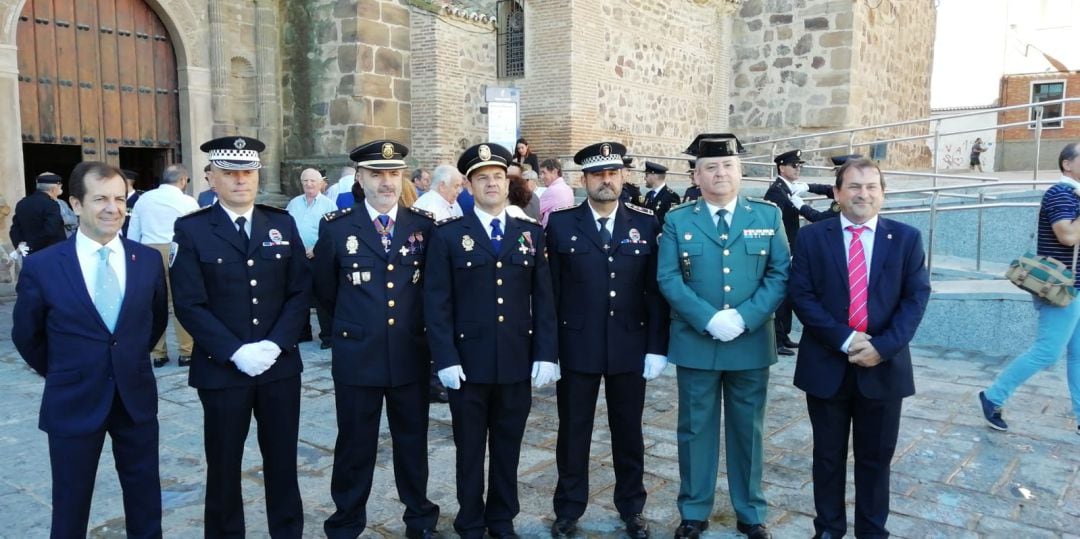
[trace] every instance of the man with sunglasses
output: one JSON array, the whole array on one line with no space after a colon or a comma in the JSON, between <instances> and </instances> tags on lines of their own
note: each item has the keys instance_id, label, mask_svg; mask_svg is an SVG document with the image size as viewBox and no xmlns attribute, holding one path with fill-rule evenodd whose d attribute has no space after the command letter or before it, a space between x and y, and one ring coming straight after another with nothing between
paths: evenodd
<instances>
[{"instance_id":1,"label":"man with sunglasses","mask_svg":"<svg viewBox=\"0 0 1080 539\"><path fill-rule=\"evenodd\" d=\"M777 169L777 176L764 195L765 199L775 204L780 208L785 232L793 250L800 225L800 214L803 209L814 211L808 206L804 206L800 197L805 193L809 193L832 197L832 188L824 184L808 184L800 181L802 164L806 163L801 158L801 150L796 149L780 154L774 158ZM788 335L792 324L792 307L790 302L785 298L776 312L774 322L778 355L794 356L793 349L798 347L798 343L792 341ZM819 220L807 215L807 219L812 222Z\"/></svg>"}]
</instances>

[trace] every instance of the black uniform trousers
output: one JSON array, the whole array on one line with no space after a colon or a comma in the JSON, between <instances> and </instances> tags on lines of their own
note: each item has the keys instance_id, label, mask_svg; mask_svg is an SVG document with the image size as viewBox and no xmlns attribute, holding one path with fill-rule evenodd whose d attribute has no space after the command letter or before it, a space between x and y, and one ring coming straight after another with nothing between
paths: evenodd
<instances>
[{"instance_id":1,"label":"black uniform trousers","mask_svg":"<svg viewBox=\"0 0 1080 539\"><path fill-rule=\"evenodd\" d=\"M777 346L781 346L784 338L788 336L792 328L793 310L793 305L786 295L775 312L774 322L774 326L777 343Z\"/></svg>"},{"instance_id":2,"label":"black uniform trousers","mask_svg":"<svg viewBox=\"0 0 1080 539\"><path fill-rule=\"evenodd\" d=\"M460 508L453 525L462 539L481 539L486 528L493 533L506 533L513 530L513 520L520 510L517 487L517 473L522 439L531 405L531 389L529 379L518 383L502 384L484 384L463 382L459 390L449 390L449 399L456 450L456 480L457 496ZM490 454L488 473L488 487L486 505L484 496L485 456L489 448Z\"/></svg>"},{"instance_id":3,"label":"black uniform trousers","mask_svg":"<svg viewBox=\"0 0 1080 539\"><path fill-rule=\"evenodd\" d=\"M128 538L162 538L162 512L159 467L159 425L157 419L134 424L124 406L117 392L103 430L85 436L65 437L48 435L52 480L52 503L51 538L86 537L94 484L106 433L110 435L116 469L122 490L126 532Z\"/></svg>"},{"instance_id":4,"label":"black uniform trousers","mask_svg":"<svg viewBox=\"0 0 1080 539\"><path fill-rule=\"evenodd\" d=\"M615 375L602 375L564 370L557 384L559 427L556 455L559 478L553 499L554 512L557 518L579 519L585 512L589 497L588 475L590 462L590 448L600 382L603 377L608 413L608 423L611 433L612 457L616 479L614 491L614 504L623 519L642 512L646 501L646 491L643 484L644 447L642 429L642 417L646 383L640 372L628 372Z\"/></svg>"},{"instance_id":5,"label":"black uniform trousers","mask_svg":"<svg viewBox=\"0 0 1080 539\"><path fill-rule=\"evenodd\" d=\"M807 394L807 406L813 430L813 458L812 475L816 514L813 525L818 533L827 531L838 537L845 535L847 525L845 499L846 473L849 433L852 438L855 463L854 472L856 495L854 527L856 538L888 538L885 524L889 514L889 493L890 465L894 454L898 436L902 399L870 399L860 394L855 378L855 369L862 368L849 365L840 389L832 398L824 399Z\"/></svg>"},{"instance_id":6,"label":"black uniform trousers","mask_svg":"<svg viewBox=\"0 0 1080 539\"><path fill-rule=\"evenodd\" d=\"M245 538L245 528L241 480L242 456L253 413L258 424L257 435L262 458L268 527L271 538L300 538L303 533L303 512L297 477L297 447L300 401L300 374L263 384L219 389L199 389L198 394L204 410L204 430L207 470L205 513L205 538Z\"/></svg>"},{"instance_id":7,"label":"black uniform trousers","mask_svg":"<svg viewBox=\"0 0 1080 539\"><path fill-rule=\"evenodd\" d=\"M428 475L427 442L429 402L429 386L426 378L421 382L395 387L371 387L335 383L338 434L335 447L331 494L337 510L323 525L327 538L357 538L366 527L366 504L370 495L379 442L379 431L383 402L385 398L393 451L394 477L400 499L406 507L403 518L407 527L419 530L436 528L440 509L426 497Z\"/></svg>"}]
</instances>

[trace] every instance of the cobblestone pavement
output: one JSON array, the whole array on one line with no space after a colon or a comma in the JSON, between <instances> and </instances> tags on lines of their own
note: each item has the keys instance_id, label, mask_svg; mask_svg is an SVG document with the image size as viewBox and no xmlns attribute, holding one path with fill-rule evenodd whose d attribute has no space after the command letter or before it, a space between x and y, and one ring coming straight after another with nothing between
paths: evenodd
<instances>
[{"instance_id":1,"label":"cobblestone pavement","mask_svg":"<svg viewBox=\"0 0 1080 539\"><path fill-rule=\"evenodd\" d=\"M1005 415L1013 429L1009 434L994 432L983 426L976 396L1008 358L917 348L915 360L918 394L905 402L899 443L893 468L891 532L899 538L941 537L1080 538L1080 438L1069 409L1063 362L1032 379L1011 401ZM0 538L47 537L50 514L50 483L46 435L36 428L42 380L25 367L4 330L0 339ZM765 493L771 507L768 523L778 539L812 536L811 433L803 393L791 385L794 361L786 358L773 367L766 423ZM186 372L173 362L157 371L160 396L161 462L165 537L201 537L203 485L202 412L195 391L187 385ZM329 488L336 431L329 354L306 342L299 449L300 480L306 515L306 537L322 537L322 523L332 510ZM675 368L649 384L645 409L647 516L655 537L669 537L679 518L675 503L678 487ZM515 523L523 537L545 538L552 520L551 497L556 479L554 454L557 424L554 387L536 390L520 463L521 513ZM582 536L594 538L620 537L621 525L611 500L614 478L610 462L610 437L601 411L592 443L591 504L581 522ZM430 497L443 508L439 528L449 532L456 509L450 414L446 405L435 404L430 413ZM363 537L403 537L404 528L393 482L388 432L384 421L375 485L368 508L370 525ZM98 477L90 523L91 537L124 537L121 496L107 441ZM256 434L250 433L245 458L244 490L249 537L267 537ZM726 478L721 475L708 538L739 538L726 494ZM0 326L10 328L12 299L0 304ZM852 470L848 467L849 519L853 510Z\"/></svg>"}]
</instances>

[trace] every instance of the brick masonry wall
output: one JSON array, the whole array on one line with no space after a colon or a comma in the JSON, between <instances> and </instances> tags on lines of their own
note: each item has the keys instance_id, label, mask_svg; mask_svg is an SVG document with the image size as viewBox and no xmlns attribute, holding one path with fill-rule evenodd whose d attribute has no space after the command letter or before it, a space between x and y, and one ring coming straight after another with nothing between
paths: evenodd
<instances>
[{"instance_id":1,"label":"brick masonry wall","mask_svg":"<svg viewBox=\"0 0 1080 539\"><path fill-rule=\"evenodd\" d=\"M1048 73L1009 75L1002 78L1000 101L1001 106L1024 105L1032 102L1032 85L1038 82L1065 81L1065 98L1080 97L1080 71L1070 73ZM1042 135L1043 139L1056 140L1062 139L1077 140L1080 136L1080 121L1062 121L1062 128L1044 128ZM1033 141L1035 137L1035 130L1026 126L1017 126L1001 130L1001 139L1005 141ZM1031 113L1029 108L999 113L998 118L999 123L1010 123L1026 121ZM1065 106L1064 115L1080 115L1080 103L1070 103Z\"/></svg>"}]
</instances>

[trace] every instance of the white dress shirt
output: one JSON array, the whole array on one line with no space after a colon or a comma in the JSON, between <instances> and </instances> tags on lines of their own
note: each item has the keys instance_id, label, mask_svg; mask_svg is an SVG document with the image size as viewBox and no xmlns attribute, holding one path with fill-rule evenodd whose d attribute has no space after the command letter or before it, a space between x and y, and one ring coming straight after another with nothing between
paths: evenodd
<instances>
[{"instance_id":1,"label":"white dress shirt","mask_svg":"<svg viewBox=\"0 0 1080 539\"><path fill-rule=\"evenodd\" d=\"M846 229L850 226L862 226L868 228L860 233L860 241L863 247L867 278L869 284L874 235L878 224L878 216L875 216L861 225L856 225L841 213L839 217L843 233L844 243L844 251L845 263L847 263L847 259L853 237L853 233ZM852 340L857 332L853 331L841 346L841 351L847 353Z\"/></svg>"},{"instance_id":2,"label":"white dress shirt","mask_svg":"<svg viewBox=\"0 0 1080 539\"><path fill-rule=\"evenodd\" d=\"M722 207L714 205L706 201L706 205L708 209L714 225L717 225L719 217L716 213L722 209L726 210L725 221L730 228L732 221L734 212L738 202L738 197L734 197L729 203Z\"/></svg>"},{"instance_id":3,"label":"white dress shirt","mask_svg":"<svg viewBox=\"0 0 1080 539\"><path fill-rule=\"evenodd\" d=\"M184 193L175 185L163 184L156 188L143 193L132 210L128 230L128 239L145 244L167 244L173 242L173 229L175 219L200 208L197 201Z\"/></svg>"},{"instance_id":4,"label":"white dress shirt","mask_svg":"<svg viewBox=\"0 0 1080 539\"><path fill-rule=\"evenodd\" d=\"M80 230L76 232L76 253L86 287L92 301L96 301L95 292L97 275L100 264L100 256L98 252L103 245L90 238ZM118 235L103 246L110 249L110 253L108 258L109 264L117 276L119 286L121 290L126 290L126 271L125 250L121 239Z\"/></svg>"},{"instance_id":5,"label":"white dress shirt","mask_svg":"<svg viewBox=\"0 0 1080 539\"><path fill-rule=\"evenodd\" d=\"M243 216L246 220L244 225L246 234L249 239L251 238L252 224L253 206L242 214L237 214L222 204L221 207L227 214L230 220L234 225L234 229L238 230L235 224L237 218Z\"/></svg>"},{"instance_id":6,"label":"white dress shirt","mask_svg":"<svg viewBox=\"0 0 1080 539\"><path fill-rule=\"evenodd\" d=\"M378 216L382 214L377 210L365 199L364 204L367 210L369 216L373 222L377 220ZM398 206L396 203L390 210L385 213L394 224L397 220ZM394 227L391 224L391 229Z\"/></svg>"},{"instance_id":7,"label":"white dress shirt","mask_svg":"<svg viewBox=\"0 0 1080 539\"><path fill-rule=\"evenodd\" d=\"M588 203L591 212L593 216L593 222L598 226L597 230L599 231L599 219L606 217L608 218L604 226L607 230L609 234L609 237L614 237L614 222L617 209L606 216L600 215L592 205L591 203Z\"/></svg>"},{"instance_id":8,"label":"white dress shirt","mask_svg":"<svg viewBox=\"0 0 1080 539\"><path fill-rule=\"evenodd\" d=\"M435 220L438 221L452 217L464 215L459 204L449 202L433 188L419 197L414 203L412 207L424 210L432 213Z\"/></svg>"},{"instance_id":9,"label":"white dress shirt","mask_svg":"<svg viewBox=\"0 0 1080 539\"><path fill-rule=\"evenodd\" d=\"M474 212L483 226L486 233L490 240L492 235L491 222L494 219L498 218L500 221L500 227L504 235L504 240L507 227L507 219L508 215L505 208L501 211L499 215L492 215L485 212L478 207L474 207Z\"/></svg>"}]
</instances>

